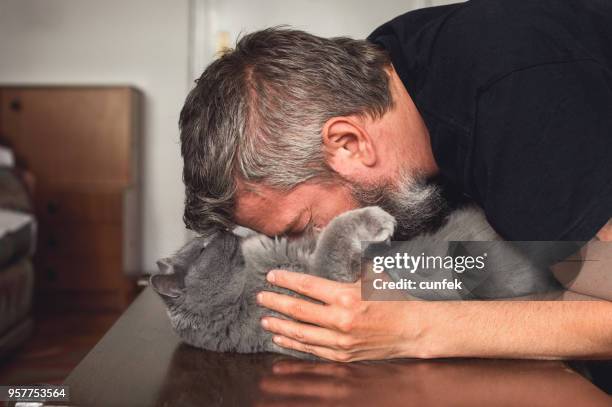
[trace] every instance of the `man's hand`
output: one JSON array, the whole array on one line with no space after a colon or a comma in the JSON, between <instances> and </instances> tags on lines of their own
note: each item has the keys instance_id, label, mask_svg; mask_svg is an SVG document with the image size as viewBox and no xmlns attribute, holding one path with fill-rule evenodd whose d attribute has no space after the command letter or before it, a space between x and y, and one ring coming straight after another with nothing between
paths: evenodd
<instances>
[{"instance_id":1,"label":"man's hand","mask_svg":"<svg viewBox=\"0 0 612 407\"><path fill-rule=\"evenodd\" d=\"M425 356L425 347L416 345L417 339L421 336L423 325L416 320L420 317L410 310L411 302L371 302L361 301L361 288L360 281L353 283L342 283L303 274L281 270L273 270L268 275L268 281L277 286L285 288L322 302L321 304L271 292L260 292L257 298L259 303L263 306L289 316L299 322L270 317L262 318L262 327L276 334L273 339L278 346L313 354L326 359L345 362L351 361L396 358L410 355L420 357Z\"/></svg>"}]
</instances>

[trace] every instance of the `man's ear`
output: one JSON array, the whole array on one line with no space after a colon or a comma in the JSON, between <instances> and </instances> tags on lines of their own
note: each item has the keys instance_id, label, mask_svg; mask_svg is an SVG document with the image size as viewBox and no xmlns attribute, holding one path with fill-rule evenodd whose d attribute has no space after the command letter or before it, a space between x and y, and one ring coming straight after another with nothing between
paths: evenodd
<instances>
[{"instance_id":1,"label":"man's ear","mask_svg":"<svg viewBox=\"0 0 612 407\"><path fill-rule=\"evenodd\" d=\"M180 296L182 292L180 285L179 279L180 277L175 273L170 274L155 274L150 277L150 282L153 288L157 293L163 297L172 298L176 298Z\"/></svg>"},{"instance_id":2,"label":"man's ear","mask_svg":"<svg viewBox=\"0 0 612 407\"><path fill-rule=\"evenodd\" d=\"M377 160L376 150L373 141L362 123L358 118L350 117L335 117L328 120L325 124L322 131L322 140L325 153L328 163L333 170L342 175L351 175L364 169L364 167L371 167L375 165Z\"/></svg>"}]
</instances>

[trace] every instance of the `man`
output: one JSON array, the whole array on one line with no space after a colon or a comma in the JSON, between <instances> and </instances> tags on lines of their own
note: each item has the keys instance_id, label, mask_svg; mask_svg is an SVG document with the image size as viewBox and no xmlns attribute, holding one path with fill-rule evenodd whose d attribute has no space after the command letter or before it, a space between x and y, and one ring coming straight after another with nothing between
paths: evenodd
<instances>
[{"instance_id":1,"label":"man","mask_svg":"<svg viewBox=\"0 0 612 407\"><path fill-rule=\"evenodd\" d=\"M249 35L207 68L186 101L180 120L186 194L185 222L193 230L204 233L214 228L242 225L270 235L297 235L323 226L336 215L359 206L378 204L396 216L406 237L424 231L440 220L440 190L432 180L439 179L481 205L493 227L507 240L573 240L610 239L612 208L612 6L608 1L476 0L467 3L420 10L403 15L377 29L366 41L320 38L298 31L271 29ZM297 322L268 317L261 321L264 328L276 333L274 340L282 346L340 361L402 357L471 357L572 358L612 356L612 303L607 301L551 302L361 302L359 284L344 284L274 269L268 276L270 282L316 299L320 304L264 291L257 298L262 305L292 317ZM579 289L580 295L612 298L611 274L602 271L594 278L567 287Z\"/></svg>"}]
</instances>

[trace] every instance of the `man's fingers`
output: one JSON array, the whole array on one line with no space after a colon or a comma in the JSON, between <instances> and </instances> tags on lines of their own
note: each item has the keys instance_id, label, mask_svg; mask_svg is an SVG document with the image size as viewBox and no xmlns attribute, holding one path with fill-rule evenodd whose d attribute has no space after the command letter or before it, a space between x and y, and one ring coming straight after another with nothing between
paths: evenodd
<instances>
[{"instance_id":1,"label":"man's fingers","mask_svg":"<svg viewBox=\"0 0 612 407\"><path fill-rule=\"evenodd\" d=\"M267 278L269 282L277 286L282 287L320 301L327 304L331 304L345 288L346 283L341 283L323 278L305 274L283 270L273 270L268 273Z\"/></svg>"},{"instance_id":2,"label":"man's fingers","mask_svg":"<svg viewBox=\"0 0 612 407\"><path fill-rule=\"evenodd\" d=\"M289 360L283 360L273 364L273 373L276 375L295 375L308 374L326 377L327 379L334 378L344 378L350 376L352 371L350 365L347 365L335 363L329 363Z\"/></svg>"},{"instance_id":3,"label":"man's fingers","mask_svg":"<svg viewBox=\"0 0 612 407\"><path fill-rule=\"evenodd\" d=\"M262 326L269 331L298 341L306 344L322 346L339 350L348 350L348 346L351 344L350 339L344 335L331 330L312 325L305 324L294 321L271 317L266 317L262 319Z\"/></svg>"},{"instance_id":4,"label":"man's fingers","mask_svg":"<svg viewBox=\"0 0 612 407\"><path fill-rule=\"evenodd\" d=\"M312 354L321 358L341 362L348 362L354 359L348 352L338 351L324 347L315 345L305 344L290 338L278 335L273 338L274 343L282 347L295 350L306 353Z\"/></svg>"},{"instance_id":5,"label":"man's fingers","mask_svg":"<svg viewBox=\"0 0 612 407\"><path fill-rule=\"evenodd\" d=\"M305 300L281 294L266 291L262 291L257 296L257 300L260 305L293 318L293 319L325 327L333 327L334 319L325 305L318 304Z\"/></svg>"},{"instance_id":6,"label":"man's fingers","mask_svg":"<svg viewBox=\"0 0 612 407\"><path fill-rule=\"evenodd\" d=\"M341 399L349 395L349 390L345 384L338 381L330 380L322 376L313 376L303 375L289 378L285 376L273 376L262 379L259 386L262 391L279 396L290 396L312 398L318 398L329 401ZM313 403L320 400L315 400L311 405L319 405L319 403Z\"/></svg>"}]
</instances>

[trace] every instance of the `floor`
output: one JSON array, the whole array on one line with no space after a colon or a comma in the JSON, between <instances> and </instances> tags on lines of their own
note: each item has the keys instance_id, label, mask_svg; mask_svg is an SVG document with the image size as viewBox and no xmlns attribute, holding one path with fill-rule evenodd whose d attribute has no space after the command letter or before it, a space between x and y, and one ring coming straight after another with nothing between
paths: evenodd
<instances>
[{"instance_id":1,"label":"floor","mask_svg":"<svg viewBox=\"0 0 612 407\"><path fill-rule=\"evenodd\" d=\"M72 313L41 315L36 316L34 332L28 341L12 355L5 359L0 361L0 385L20 385L41 383L60 384L110 328L121 314L113 312L83 313L72 312Z\"/></svg>"}]
</instances>

